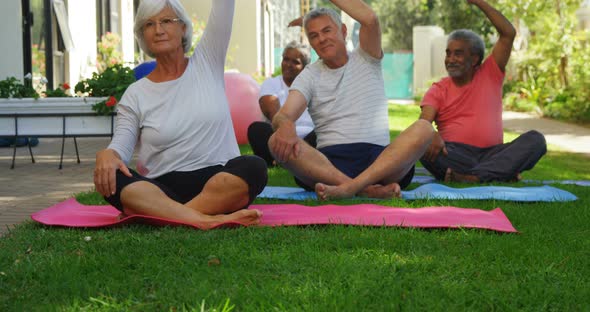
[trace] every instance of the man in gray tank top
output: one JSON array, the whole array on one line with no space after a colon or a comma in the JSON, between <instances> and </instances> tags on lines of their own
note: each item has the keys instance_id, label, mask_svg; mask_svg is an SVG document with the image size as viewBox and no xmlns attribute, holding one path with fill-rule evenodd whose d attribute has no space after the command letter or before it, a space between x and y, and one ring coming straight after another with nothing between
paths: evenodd
<instances>
[{"instance_id":1,"label":"man in gray tank top","mask_svg":"<svg viewBox=\"0 0 590 312\"><path fill-rule=\"evenodd\" d=\"M330 9L320 8L310 11L301 22L310 44L321 59L307 66L293 82L286 102L273 119L274 134L269 141L270 150L276 160L295 175L300 185L308 189L314 189L321 200L352 197L356 195L380 198L400 197L401 189L409 184L413 175L415 162L423 155L433 136L433 125L423 120L418 120L391 142L389 136L389 121L381 65L383 54L381 46L381 29L375 12L361 0L330 0L338 7L360 23L359 46L352 52L347 51L345 41L347 30L337 13ZM317 149L313 148L297 137L294 123L307 108L316 127Z\"/></svg>"}]
</instances>

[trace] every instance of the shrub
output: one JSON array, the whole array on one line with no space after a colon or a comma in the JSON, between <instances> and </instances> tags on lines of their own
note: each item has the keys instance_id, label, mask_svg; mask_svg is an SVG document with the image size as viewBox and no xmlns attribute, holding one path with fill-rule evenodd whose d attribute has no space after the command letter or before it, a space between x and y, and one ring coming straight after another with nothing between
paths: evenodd
<instances>
[{"instance_id":1,"label":"shrub","mask_svg":"<svg viewBox=\"0 0 590 312\"><path fill-rule=\"evenodd\" d=\"M25 83L23 83L15 77L9 77L1 81L0 82L0 98L39 98L39 94L37 92L32 86L30 76L29 78L30 74L24 77Z\"/></svg>"},{"instance_id":2,"label":"shrub","mask_svg":"<svg viewBox=\"0 0 590 312\"><path fill-rule=\"evenodd\" d=\"M99 97L109 97L105 100L93 105L92 109L99 114L106 115L111 113L115 110L115 106L118 102L129 85L136 81L133 70L120 64L116 64L108 67L101 73L93 73L92 77L78 82L75 87L75 93L85 95Z\"/></svg>"},{"instance_id":3,"label":"shrub","mask_svg":"<svg viewBox=\"0 0 590 312\"><path fill-rule=\"evenodd\" d=\"M47 97L72 97L70 88L71 89L68 83L64 83L59 85L56 89L51 90L50 88L42 93Z\"/></svg>"}]
</instances>

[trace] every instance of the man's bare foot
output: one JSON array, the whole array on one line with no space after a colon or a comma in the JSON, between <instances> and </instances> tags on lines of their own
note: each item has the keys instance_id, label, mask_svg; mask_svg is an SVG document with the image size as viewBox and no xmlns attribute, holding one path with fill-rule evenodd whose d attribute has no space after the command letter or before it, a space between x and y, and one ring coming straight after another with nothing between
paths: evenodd
<instances>
[{"instance_id":1,"label":"man's bare foot","mask_svg":"<svg viewBox=\"0 0 590 312\"><path fill-rule=\"evenodd\" d=\"M390 199L391 198L401 198L401 189L398 183L391 183L387 185L383 185L377 184L366 187L361 193L361 195L372 198Z\"/></svg>"},{"instance_id":2,"label":"man's bare foot","mask_svg":"<svg viewBox=\"0 0 590 312\"><path fill-rule=\"evenodd\" d=\"M461 182L476 183L480 182L479 178L478 177L474 175L462 174L452 171L451 168L448 168L445 175L444 182Z\"/></svg>"},{"instance_id":3,"label":"man's bare foot","mask_svg":"<svg viewBox=\"0 0 590 312\"><path fill-rule=\"evenodd\" d=\"M206 220L197 224L196 225L200 228L206 230L210 229L222 224L231 222L240 224L246 226L255 225L259 224L260 220L262 216L262 212L258 210L254 209L242 209L235 212L229 214L223 215L206 216Z\"/></svg>"},{"instance_id":4,"label":"man's bare foot","mask_svg":"<svg viewBox=\"0 0 590 312\"><path fill-rule=\"evenodd\" d=\"M398 183L393 183L386 185L377 184L368 186L357 195L373 198L388 199L396 197L401 197L401 189ZM358 194L356 194L348 190L341 186L332 186L321 183L316 183L315 190L319 200L351 198Z\"/></svg>"},{"instance_id":5,"label":"man's bare foot","mask_svg":"<svg viewBox=\"0 0 590 312\"><path fill-rule=\"evenodd\" d=\"M334 186L328 185L321 183L316 183L315 187L315 191L318 198L320 200L350 198L356 195L345 190L340 186Z\"/></svg>"}]
</instances>

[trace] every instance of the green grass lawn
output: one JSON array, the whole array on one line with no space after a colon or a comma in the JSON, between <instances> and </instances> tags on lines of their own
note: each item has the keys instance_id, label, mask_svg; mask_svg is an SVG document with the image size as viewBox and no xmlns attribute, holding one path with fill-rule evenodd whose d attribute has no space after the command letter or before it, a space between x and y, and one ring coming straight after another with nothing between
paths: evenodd
<instances>
[{"instance_id":1,"label":"green grass lawn","mask_svg":"<svg viewBox=\"0 0 590 312\"><path fill-rule=\"evenodd\" d=\"M455 206L490 210L500 206L520 234L502 234L481 230L423 230L387 227L318 226L265 228L257 227L202 231L186 228L169 228L134 225L108 229L89 230L45 227L31 222L22 223L0 239L0 311L30 311L39 310L80 311L331 311L467 310L502 311L590 311L590 187L556 185L579 196L579 201L564 203L521 203L494 201L471 201L421 200L408 202L397 199L377 202L391 207ZM550 146L550 151L532 171L523 173L525 179L590 179L588 158L556 151ZM419 109L414 106L392 106L392 136L416 119ZM268 185L295 186L290 175L283 169L272 168ZM96 192L77 195L79 201L89 204L104 203ZM258 199L255 203L272 203L276 201ZM356 201L335 201L340 204L350 204ZM249 153L248 147L242 147L242 153ZM304 204L315 205L319 203L310 201ZM515 136L507 132L507 140Z\"/></svg>"}]
</instances>

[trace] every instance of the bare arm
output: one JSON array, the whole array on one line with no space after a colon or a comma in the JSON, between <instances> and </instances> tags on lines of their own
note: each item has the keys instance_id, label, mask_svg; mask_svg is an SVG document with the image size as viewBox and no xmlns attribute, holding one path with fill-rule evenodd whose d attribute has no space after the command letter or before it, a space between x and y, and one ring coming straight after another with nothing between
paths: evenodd
<instances>
[{"instance_id":1,"label":"bare arm","mask_svg":"<svg viewBox=\"0 0 590 312\"><path fill-rule=\"evenodd\" d=\"M289 22L288 27L302 26L303 16L299 17Z\"/></svg>"},{"instance_id":2,"label":"bare arm","mask_svg":"<svg viewBox=\"0 0 590 312\"><path fill-rule=\"evenodd\" d=\"M359 40L361 48L370 55L377 59L381 59L383 55L381 43L381 31L379 21L377 15L371 8L371 7L361 0L332 0L330 1L361 24L361 28L360 26Z\"/></svg>"},{"instance_id":3,"label":"bare arm","mask_svg":"<svg viewBox=\"0 0 590 312\"><path fill-rule=\"evenodd\" d=\"M272 121L276 113L279 111L280 107L280 103L278 97L277 97L273 95L266 95L259 98L259 103L261 110L264 115L268 120Z\"/></svg>"},{"instance_id":4,"label":"bare arm","mask_svg":"<svg viewBox=\"0 0 590 312\"><path fill-rule=\"evenodd\" d=\"M487 17L499 33L499 38L492 50L492 56L503 73L509 60L514 40L516 33L515 29L508 19L484 0L466 0L470 3L478 7Z\"/></svg>"},{"instance_id":5,"label":"bare arm","mask_svg":"<svg viewBox=\"0 0 590 312\"><path fill-rule=\"evenodd\" d=\"M132 107L136 107L135 97L131 95L133 87L129 87L125 93L118 106L114 132L111 142L107 148L97 152L94 173L94 183L97 191L104 196L111 196L116 190L116 170L119 170L130 178L131 174L126 164L129 162L133 155L134 149L141 131L139 124L140 123L138 115Z\"/></svg>"},{"instance_id":6,"label":"bare arm","mask_svg":"<svg viewBox=\"0 0 590 312\"><path fill-rule=\"evenodd\" d=\"M284 162L292 158L296 158L299 154L299 139L296 133L295 122L303 113L307 106L307 101L301 92L295 90L289 92L288 98L283 106L275 115L272 120L273 129L276 131L271 137L269 141L269 147L275 158L280 162Z\"/></svg>"},{"instance_id":7,"label":"bare arm","mask_svg":"<svg viewBox=\"0 0 590 312\"><path fill-rule=\"evenodd\" d=\"M223 75L224 66L231 36L235 5L235 0L213 0L212 6L204 32L193 54L193 58L200 54L205 55L209 61L211 66L218 70L214 73L222 79Z\"/></svg>"},{"instance_id":8,"label":"bare arm","mask_svg":"<svg viewBox=\"0 0 590 312\"><path fill-rule=\"evenodd\" d=\"M449 155L446 149L445 143L438 132L436 132L430 145L425 152L424 157L429 161L434 162L438 156L441 152L445 155ZM429 105L425 105L421 107L422 110L419 119L423 119L431 123L435 120L437 113L436 109Z\"/></svg>"},{"instance_id":9,"label":"bare arm","mask_svg":"<svg viewBox=\"0 0 590 312\"><path fill-rule=\"evenodd\" d=\"M102 195L108 197L115 194L116 188L116 170L119 170L127 176L130 177L132 176L128 168L122 160L120 156L115 150L107 148L96 153L96 163L94 173L94 182L96 190Z\"/></svg>"},{"instance_id":10,"label":"bare arm","mask_svg":"<svg viewBox=\"0 0 590 312\"><path fill-rule=\"evenodd\" d=\"M437 113L437 111L432 106L428 105L425 105L421 107L421 113L419 117L419 119L423 119L429 121L427 122L432 122L435 120Z\"/></svg>"},{"instance_id":11,"label":"bare arm","mask_svg":"<svg viewBox=\"0 0 590 312\"><path fill-rule=\"evenodd\" d=\"M291 90L289 94L285 103L277 113L272 120L273 129L278 130L282 126L282 122L288 121L294 124L297 119L301 116L307 107L307 101L302 93L296 90Z\"/></svg>"}]
</instances>

